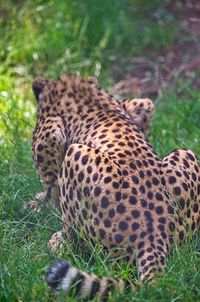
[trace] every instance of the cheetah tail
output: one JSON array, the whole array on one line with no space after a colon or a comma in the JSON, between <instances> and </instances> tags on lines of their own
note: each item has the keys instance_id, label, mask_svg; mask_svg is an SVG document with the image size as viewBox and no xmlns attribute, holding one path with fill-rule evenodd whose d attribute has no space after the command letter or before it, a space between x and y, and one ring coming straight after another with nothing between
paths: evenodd
<instances>
[{"instance_id":1,"label":"cheetah tail","mask_svg":"<svg viewBox=\"0 0 200 302\"><path fill-rule=\"evenodd\" d=\"M46 275L45 279L49 286L53 288L56 292L63 291L74 296L79 297L84 299L84 301L88 301L98 296L100 301L107 301L109 296L110 292L116 289L121 293L132 290L138 286L138 284L134 282L130 281L125 281L121 279L107 278L103 277L99 277L93 274L89 274L80 270L79 270L70 264L65 260L59 260L51 264Z\"/></svg>"}]
</instances>

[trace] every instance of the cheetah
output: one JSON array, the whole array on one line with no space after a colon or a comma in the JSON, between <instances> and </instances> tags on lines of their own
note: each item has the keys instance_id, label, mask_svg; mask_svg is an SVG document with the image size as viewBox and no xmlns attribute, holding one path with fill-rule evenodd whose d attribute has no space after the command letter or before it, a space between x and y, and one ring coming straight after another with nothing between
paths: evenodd
<instances>
[{"instance_id":1,"label":"cheetah","mask_svg":"<svg viewBox=\"0 0 200 302\"><path fill-rule=\"evenodd\" d=\"M99 300L106 301L112 289L116 287L119 292L137 287L141 282L151 281L158 272L163 272L167 257L174 244L180 244L189 233L194 233L198 230L200 223L200 181L199 164L194 153L189 150L176 150L161 160L147 141L153 109L151 100L142 101L126 100L120 104L116 99L101 88L96 81L75 76L63 76L56 80L48 80L42 77L37 77L33 83L33 89L38 105L37 122L33 137L33 154L38 172L44 184L48 196L55 190L63 221L63 227L62 231L55 233L49 242L49 246L53 250L66 238L72 239L74 230L81 230L86 238L91 238L92 242L101 244L107 249L114 249L132 265L137 262L139 282L129 281L118 279L101 277L81 271L64 260L59 260L50 266L45 278L48 284L55 290L65 290L68 294L73 287L77 296L89 301L97 296ZM138 111L138 106L144 109Z\"/></svg>"},{"instance_id":2,"label":"cheetah","mask_svg":"<svg viewBox=\"0 0 200 302\"><path fill-rule=\"evenodd\" d=\"M51 199L53 201L57 204L59 199L57 184L58 172L64 159L65 153L66 152L65 131L61 117L56 114L47 115L43 123L44 112L44 108L42 112L39 111L41 104L39 104L37 122L33 136L33 157L35 158L36 168L45 188L44 192L37 193L34 201L30 202L27 206L37 210L39 207L39 203L43 203ZM131 122L138 126L144 133L147 137L150 132L150 125L154 108L153 102L149 99L125 99L115 104L116 108L114 109L121 112L121 114L125 115L129 118ZM46 83L46 79L39 77L33 82L33 90L37 100L37 92L40 86ZM93 77L90 77L88 82L97 84L97 79ZM42 163L38 164L41 158L44 159ZM49 111L49 105L45 110Z\"/></svg>"}]
</instances>

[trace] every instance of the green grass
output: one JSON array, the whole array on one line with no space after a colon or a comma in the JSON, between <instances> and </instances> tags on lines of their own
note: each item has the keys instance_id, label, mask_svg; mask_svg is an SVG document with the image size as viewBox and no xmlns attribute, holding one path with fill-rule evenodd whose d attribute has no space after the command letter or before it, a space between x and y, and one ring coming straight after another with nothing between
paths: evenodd
<instances>
[{"instance_id":1,"label":"green grass","mask_svg":"<svg viewBox=\"0 0 200 302\"><path fill-rule=\"evenodd\" d=\"M61 228L61 220L58 211L51 205L46 206L41 212L34 213L29 210L23 210L23 205L42 189L41 185L35 171L31 153L31 137L35 122L35 105L31 88L32 79L39 74L55 77L64 72L76 72L82 75L97 75L104 87L110 87L112 80L108 72L109 66L125 55L127 62L131 56L143 54L149 49L153 52L169 47L178 38L178 25L161 1L130 0L120 1L93 0L81 1L38 1L8 1L1 1L0 14L0 58L1 62L0 71L0 243L0 301L70 301L76 301L76 299L63 297L55 297L44 281L43 277L47 266L56 258L65 258L84 270L107 276L116 276L126 278L135 278L133 270L122 261L117 265L110 255L104 254L101 246L87 248L93 253L90 258L80 246L74 251L69 243L58 255L53 256L48 252L47 243L51 235ZM190 148L200 155L199 117L200 113L200 93L187 87L185 82L178 88L164 93L164 97L156 101L156 109L150 141L159 155L163 156L176 148ZM134 293L135 301L200 301L200 260L199 256L200 244L198 238L191 242L187 242L170 257L165 274L157 278L154 286L144 285ZM120 301L131 301L131 294L122 296ZM114 296L111 301L117 301Z\"/></svg>"}]
</instances>

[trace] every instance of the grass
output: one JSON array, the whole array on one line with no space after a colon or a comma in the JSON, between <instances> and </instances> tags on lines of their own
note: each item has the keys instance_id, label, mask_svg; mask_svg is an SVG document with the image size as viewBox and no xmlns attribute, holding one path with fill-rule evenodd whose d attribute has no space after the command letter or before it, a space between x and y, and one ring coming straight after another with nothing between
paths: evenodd
<instances>
[{"instance_id":1,"label":"grass","mask_svg":"<svg viewBox=\"0 0 200 302\"><path fill-rule=\"evenodd\" d=\"M0 29L0 57L1 61L0 72L0 240L0 301L64 301L65 296L55 297L44 281L43 277L47 266L56 258L65 257L81 269L103 275L133 278L133 270L122 261L118 265L113 261L111 256L103 253L101 246L94 248L88 247L92 254L90 258L80 247L73 251L69 243L57 256L52 256L47 250L47 242L52 233L62 228L59 214L52 205L47 205L41 212L35 213L22 209L24 204L42 189L41 185L35 171L31 153L31 137L35 122L35 105L31 89L32 78L40 74L53 77L65 72L75 72L85 75L97 75L104 87L110 87L112 79L108 72L110 64L117 63L120 56L126 56L127 61L131 56L146 52L150 47L152 51L159 51L171 45L178 37L178 24L160 1L117 0L113 1L100 0L74 1L46 1L42 0L30 1L2 1L0 9L0 21L2 25ZM188 87L186 83L182 83L181 90L167 91L162 99L156 100L156 109L150 141L159 155L163 156L176 148L190 148L200 155L199 119L200 113L200 93ZM154 286L144 285L135 292L134 301L200 301L200 262L199 258L200 242L198 238L191 242L186 242L181 249L177 248L169 260L165 275L157 278ZM131 301L130 293L120 297L121 301ZM67 298L67 301L77 301L72 298ZM114 296L110 301L118 301Z\"/></svg>"}]
</instances>

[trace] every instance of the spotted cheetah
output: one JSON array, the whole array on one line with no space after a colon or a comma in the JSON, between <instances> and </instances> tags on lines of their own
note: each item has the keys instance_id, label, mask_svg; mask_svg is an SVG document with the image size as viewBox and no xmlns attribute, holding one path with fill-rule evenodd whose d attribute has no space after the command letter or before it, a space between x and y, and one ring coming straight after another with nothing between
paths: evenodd
<instances>
[{"instance_id":1,"label":"spotted cheetah","mask_svg":"<svg viewBox=\"0 0 200 302\"><path fill-rule=\"evenodd\" d=\"M176 150L161 160L149 144L146 137L149 131L149 121L152 115L153 106L148 104L144 117L141 110L137 111L137 102L126 100L121 104L113 97L99 87L98 83L90 79L86 80L76 76L64 76L57 80L48 80L41 77L34 79L33 88L38 106L37 122L33 137L33 153L38 172L49 195L56 190L63 221L63 230L54 234L48 245L53 249L66 237L71 238L75 230L82 230L86 238L91 238L94 243L101 243L105 248L115 250L133 266L137 262L139 282L151 281L156 273L163 271L166 262L166 258L174 243L178 244L182 242L189 232L195 233L200 224L200 180L199 165L196 157L191 150ZM69 292L73 288L77 296L90 300L97 296L105 302L111 290L116 286L121 293L127 288L135 288L139 283L124 280L100 277L79 270L64 260L60 260L51 265L46 276L47 283L54 289ZM147 104L153 103L147 100Z\"/></svg>"}]
</instances>

